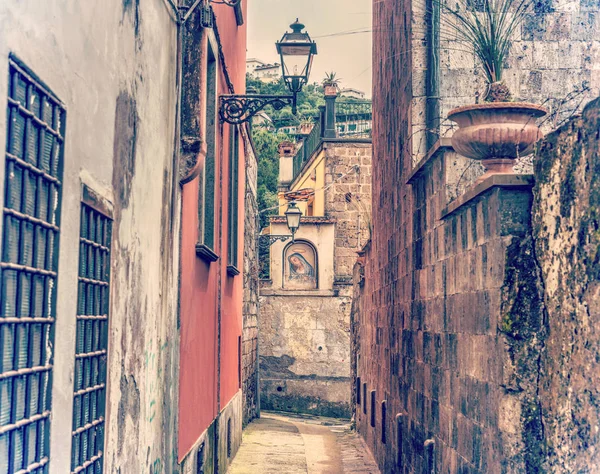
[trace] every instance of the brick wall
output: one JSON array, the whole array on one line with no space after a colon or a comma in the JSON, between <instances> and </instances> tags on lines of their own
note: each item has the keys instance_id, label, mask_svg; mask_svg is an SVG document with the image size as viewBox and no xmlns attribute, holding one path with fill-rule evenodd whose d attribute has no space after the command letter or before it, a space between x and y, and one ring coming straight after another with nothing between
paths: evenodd
<instances>
[{"instance_id":1,"label":"brick wall","mask_svg":"<svg viewBox=\"0 0 600 474\"><path fill-rule=\"evenodd\" d=\"M543 448L538 373L545 334L542 286L531 237L531 178L489 179L476 188L460 186L456 163L462 159L445 146L430 154L413 170L412 147L408 146L412 132L412 39L404 26L411 23L410 7L399 2L374 2L374 64L385 64L374 73L373 200L373 238L366 250L364 273L355 268L355 297L352 316L355 376L354 395L357 427L373 452L383 472L538 472Z\"/></svg>"},{"instance_id":2,"label":"brick wall","mask_svg":"<svg viewBox=\"0 0 600 474\"><path fill-rule=\"evenodd\" d=\"M244 252L243 273L244 283L243 306L242 362L243 420L244 427L258 415L257 357L258 353L258 303L259 284L257 244L256 240L258 207L257 198L257 162L250 143L246 142L246 171L244 216L245 220L244 229Z\"/></svg>"},{"instance_id":3,"label":"brick wall","mask_svg":"<svg viewBox=\"0 0 600 474\"><path fill-rule=\"evenodd\" d=\"M582 115L546 138L536 158L534 194L532 176L495 177L477 186L459 186L457 167L463 165L447 144L430 153L413 169L413 155L404 145L410 136L410 66L399 64L377 70L374 79L373 236L365 251L364 263L354 268L355 293L351 323L352 331L355 416L358 429L377 458L382 472L531 472L591 472L598 463L596 445L599 413L596 357L600 350L597 330L599 289L598 260L598 159L599 101L592 103ZM403 32L390 29L408 17L401 4L374 3L375 25L385 25L386 34L375 34L374 63L383 63L393 50L400 56L408 44Z\"/></svg>"}]
</instances>

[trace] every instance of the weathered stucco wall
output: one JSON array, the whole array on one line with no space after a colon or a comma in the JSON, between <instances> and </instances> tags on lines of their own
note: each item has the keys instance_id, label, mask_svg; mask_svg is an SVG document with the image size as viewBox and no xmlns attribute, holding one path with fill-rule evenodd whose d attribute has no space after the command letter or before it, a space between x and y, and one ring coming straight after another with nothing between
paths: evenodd
<instances>
[{"instance_id":1,"label":"weathered stucco wall","mask_svg":"<svg viewBox=\"0 0 600 474\"><path fill-rule=\"evenodd\" d=\"M260 312L260 351L261 409L317 414L325 416L350 417L349 316L350 294L309 296L306 291L287 292L263 291Z\"/></svg>"},{"instance_id":2,"label":"weathered stucco wall","mask_svg":"<svg viewBox=\"0 0 600 474\"><path fill-rule=\"evenodd\" d=\"M546 137L536 153L533 218L536 252L542 271L549 329L540 375L540 393L547 450L546 468L551 472L597 472L600 465L600 375L598 361L600 350L600 190L600 98L586 108L582 115Z\"/></svg>"},{"instance_id":3,"label":"weathered stucco wall","mask_svg":"<svg viewBox=\"0 0 600 474\"><path fill-rule=\"evenodd\" d=\"M101 3L70 0L47 2L29 0L0 2L0 94L6 102L9 52L16 55L44 81L67 106L57 310L55 332L49 472L55 474L70 472L73 408L75 325L79 255L80 205L82 181L114 205L109 322L108 377L104 462L106 472L172 472L176 464L178 364L177 297L178 253L179 213L177 181L174 177L174 136L176 101L176 27L163 0L108 0ZM0 107L0 143L5 144L6 106ZM0 167L0 181L4 181L4 165Z\"/></svg>"}]
</instances>

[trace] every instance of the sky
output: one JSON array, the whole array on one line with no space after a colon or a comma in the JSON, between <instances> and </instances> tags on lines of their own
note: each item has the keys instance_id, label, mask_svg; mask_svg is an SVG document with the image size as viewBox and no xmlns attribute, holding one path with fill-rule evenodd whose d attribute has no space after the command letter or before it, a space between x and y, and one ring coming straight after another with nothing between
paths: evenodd
<instances>
[{"instance_id":1,"label":"sky","mask_svg":"<svg viewBox=\"0 0 600 474\"><path fill-rule=\"evenodd\" d=\"M371 8L372 0L248 0L248 44L247 57L259 59L268 63L280 62L274 44L297 18L304 24L311 38L317 42L318 52L314 59L310 82L321 82L327 72L334 71L341 80L340 88L351 87L361 90L371 97L371 32Z\"/></svg>"}]
</instances>

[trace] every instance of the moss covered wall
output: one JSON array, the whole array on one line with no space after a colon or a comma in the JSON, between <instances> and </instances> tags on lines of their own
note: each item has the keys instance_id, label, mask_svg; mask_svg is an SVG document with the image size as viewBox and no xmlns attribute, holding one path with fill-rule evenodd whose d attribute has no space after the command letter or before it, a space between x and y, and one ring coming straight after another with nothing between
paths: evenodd
<instances>
[{"instance_id":1,"label":"moss covered wall","mask_svg":"<svg viewBox=\"0 0 600 474\"><path fill-rule=\"evenodd\" d=\"M600 98L587 105L583 115L546 137L539 148L535 162L536 185L534 189L533 228L537 255L542 270L549 330L540 372L540 396L547 450L545 466L549 472L598 472L600 459L600 332Z\"/></svg>"}]
</instances>

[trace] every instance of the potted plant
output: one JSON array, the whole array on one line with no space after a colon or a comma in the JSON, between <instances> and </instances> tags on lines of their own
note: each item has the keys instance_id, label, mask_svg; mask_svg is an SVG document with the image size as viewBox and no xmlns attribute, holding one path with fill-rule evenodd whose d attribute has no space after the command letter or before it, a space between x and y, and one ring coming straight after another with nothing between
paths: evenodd
<instances>
[{"instance_id":1,"label":"potted plant","mask_svg":"<svg viewBox=\"0 0 600 474\"><path fill-rule=\"evenodd\" d=\"M490 174L501 173L511 173L516 159L531 152L534 143L542 137L542 133L534 120L547 114L547 110L539 105L523 102L513 102L511 93L502 78L504 64L510 52L512 35L521 24L526 15L530 13L533 0L481 0L479 11L474 11L472 0L460 0L452 7L440 1L441 10L443 14L441 20L453 38L469 45L473 51L486 80L487 85L483 99L484 103L464 106L451 110L448 115L449 119L457 123L460 129L452 136L452 144L456 152L471 159L480 160L488 172L480 180Z\"/></svg>"},{"instance_id":2,"label":"potted plant","mask_svg":"<svg viewBox=\"0 0 600 474\"><path fill-rule=\"evenodd\" d=\"M341 79L337 78L335 72L329 72L331 73L326 73L326 75L322 82L324 89L324 96L337 96Z\"/></svg>"},{"instance_id":3,"label":"potted plant","mask_svg":"<svg viewBox=\"0 0 600 474\"><path fill-rule=\"evenodd\" d=\"M298 129L300 135L309 135L312 130L314 126L314 120L310 117L303 117L300 122Z\"/></svg>"}]
</instances>

